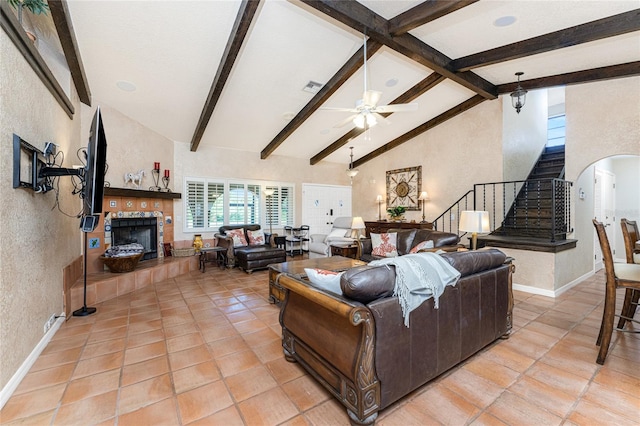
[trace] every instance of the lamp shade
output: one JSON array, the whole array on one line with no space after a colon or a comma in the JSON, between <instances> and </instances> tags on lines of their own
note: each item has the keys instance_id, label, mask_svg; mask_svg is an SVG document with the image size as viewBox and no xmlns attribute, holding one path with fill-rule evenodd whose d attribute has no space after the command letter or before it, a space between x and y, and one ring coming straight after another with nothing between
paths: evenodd
<instances>
[{"instance_id":1,"label":"lamp shade","mask_svg":"<svg viewBox=\"0 0 640 426\"><path fill-rule=\"evenodd\" d=\"M460 215L459 230L463 232L482 233L490 232L489 213L486 211L462 211Z\"/></svg>"},{"instance_id":2,"label":"lamp shade","mask_svg":"<svg viewBox=\"0 0 640 426\"><path fill-rule=\"evenodd\" d=\"M351 227L353 229L365 229L366 227L362 217L353 217Z\"/></svg>"},{"instance_id":3,"label":"lamp shade","mask_svg":"<svg viewBox=\"0 0 640 426\"><path fill-rule=\"evenodd\" d=\"M274 195L274 189L270 188L266 188L264 191L264 192L266 196L270 196Z\"/></svg>"},{"instance_id":4,"label":"lamp shade","mask_svg":"<svg viewBox=\"0 0 640 426\"><path fill-rule=\"evenodd\" d=\"M382 202L383 200L383 199L382 195L377 195L376 200L378 202Z\"/></svg>"},{"instance_id":5,"label":"lamp shade","mask_svg":"<svg viewBox=\"0 0 640 426\"><path fill-rule=\"evenodd\" d=\"M419 196L418 199L421 200L429 200L429 197L427 192L426 191L422 191Z\"/></svg>"}]
</instances>

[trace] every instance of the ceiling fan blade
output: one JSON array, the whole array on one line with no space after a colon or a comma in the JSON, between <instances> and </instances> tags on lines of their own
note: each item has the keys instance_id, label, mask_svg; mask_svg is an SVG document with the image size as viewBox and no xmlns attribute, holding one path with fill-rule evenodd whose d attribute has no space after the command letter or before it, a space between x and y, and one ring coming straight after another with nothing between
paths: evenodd
<instances>
[{"instance_id":1,"label":"ceiling fan blade","mask_svg":"<svg viewBox=\"0 0 640 426\"><path fill-rule=\"evenodd\" d=\"M375 106L380 99L382 92L372 90L368 90L364 92L363 97L363 104L366 105L371 106Z\"/></svg>"},{"instance_id":2,"label":"ceiling fan blade","mask_svg":"<svg viewBox=\"0 0 640 426\"><path fill-rule=\"evenodd\" d=\"M369 114L371 114L375 117L376 121L378 124L389 125L391 124L391 121L383 116L376 112L372 112Z\"/></svg>"},{"instance_id":3,"label":"ceiling fan blade","mask_svg":"<svg viewBox=\"0 0 640 426\"><path fill-rule=\"evenodd\" d=\"M375 112L381 113L402 112L414 111L418 109L418 103L409 103L407 104L394 104L378 106L375 108Z\"/></svg>"},{"instance_id":4,"label":"ceiling fan blade","mask_svg":"<svg viewBox=\"0 0 640 426\"><path fill-rule=\"evenodd\" d=\"M354 120L355 117L359 115L357 114L353 114L342 121L333 126L335 127L333 128L338 128L343 127Z\"/></svg>"},{"instance_id":5,"label":"ceiling fan blade","mask_svg":"<svg viewBox=\"0 0 640 426\"><path fill-rule=\"evenodd\" d=\"M335 111L346 112L350 112L355 113L359 112L359 110L352 108L348 108L328 107L321 107L318 109L322 110Z\"/></svg>"}]
</instances>

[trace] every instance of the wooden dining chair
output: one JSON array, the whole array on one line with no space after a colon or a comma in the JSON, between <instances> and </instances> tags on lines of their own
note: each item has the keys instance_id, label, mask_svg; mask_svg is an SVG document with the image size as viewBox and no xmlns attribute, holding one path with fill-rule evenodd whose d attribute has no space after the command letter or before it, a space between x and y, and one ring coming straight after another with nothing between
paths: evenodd
<instances>
[{"instance_id":1,"label":"wooden dining chair","mask_svg":"<svg viewBox=\"0 0 640 426\"><path fill-rule=\"evenodd\" d=\"M640 240L638 229L637 222L622 218L620 222L623 236L626 258L627 263L631 264L636 263L640 263L640 248L636 248L636 242ZM625 297L622 310L622 315L618 322L617 328L622 329L627 321L626 317L634 318L640 298L640 291L632 289L627 289L625 293Z\"/></svg>"},{"instance_id":2,"label":"wooden dining chair","mask_svg":"<svg viewBox=\"0 0 640 426\"><path fill-rule=\"evenodd\" d=\"M614 317L615 319L616 291L619 288L634 289L640 292L640 265L636 264L620 263L614 263L611 249L605 229L603 224L595 219L592 220L599 240L605 269L606 279L606 285L604 309L602 321L596 344L600 346L596 362L601 365L604 364L608 351L613 331ZM625 320L639 322L627 316ZM618 330L638 333L640 331L628 330ZM625 315L622 311L620 316Z\"/></svg>"}]
</instances>

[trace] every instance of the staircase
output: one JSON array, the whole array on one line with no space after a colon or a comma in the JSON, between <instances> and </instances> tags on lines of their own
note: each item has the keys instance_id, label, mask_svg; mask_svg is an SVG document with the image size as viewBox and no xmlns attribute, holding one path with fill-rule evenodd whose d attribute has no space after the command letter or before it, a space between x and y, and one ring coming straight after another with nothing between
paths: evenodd
<instances>
[{"instance_id":1,"label":"staircase","mask_svg":"<svg viewBox=\"0 0 640 426\"><path fill-rule=\"evenodd\" d=\"M565 204L567 187L559 184L564 177L564 146L548 147L543 151L528 177L526 181L522 182L513 203L504 218L501 226L494 231L492 235L511 237L539 238L552 235L552 241L556 239L566 239L566 233L569 232L567 223L563 219L569 206Z\"/></svg>"},{"instance_id":2,"label":"staircase","mask_svg":"<svg viewBox=\"0 0 640 426\"><path fill-rule=\"evenodd\" d=\"M492 233L488 235L478 236L478 246L508 247L536 251L557 252L576 247L577 240L566 240L567 234L571 232L570 192L572 183L564 180L564 146L545 148L526 180L475 184L474 189L469 191L454 203L432 222L434 229L461 234L458 228L458 219L462 210L480 210L489 211Z\"/></svg>"}]
</instances>

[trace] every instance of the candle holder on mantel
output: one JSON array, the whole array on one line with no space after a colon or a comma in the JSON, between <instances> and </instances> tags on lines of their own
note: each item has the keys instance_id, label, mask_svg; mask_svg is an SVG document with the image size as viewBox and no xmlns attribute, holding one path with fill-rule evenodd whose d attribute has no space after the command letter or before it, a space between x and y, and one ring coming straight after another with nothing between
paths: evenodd
<instances>
[{"instance_id":1,"label":"candle holder on mantel","mask_svg":"<svg viewBox=\"0 0 640 426\"><path fill-rule=\"evenodd\" d=\"M160 176L160 169L155 169L155 167L152 171L152 175L154 182L155 186L149 188L150 191L154 191L158 192L162 191L162 189L159 185Z\"/></svg>"},{"instance_id":2,"label":"candle holder on mantel","mask_svg":"<svg viewBox=\"0 0 640 426\"><path fill-rule=\"evenodd\" d=\"M162 181L164 186L164 189L161 190L164 192L171 192L171 191L168 187L170 181L170 177L166 175L162 177Z\"/></svg>"}]
</instances>

